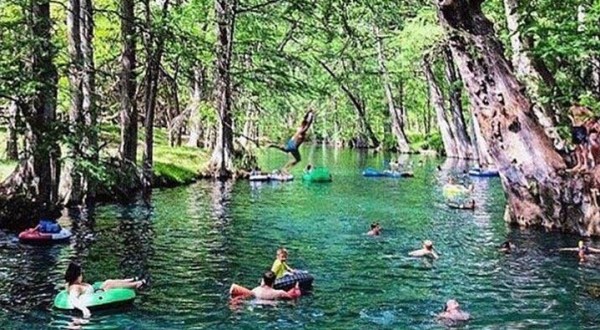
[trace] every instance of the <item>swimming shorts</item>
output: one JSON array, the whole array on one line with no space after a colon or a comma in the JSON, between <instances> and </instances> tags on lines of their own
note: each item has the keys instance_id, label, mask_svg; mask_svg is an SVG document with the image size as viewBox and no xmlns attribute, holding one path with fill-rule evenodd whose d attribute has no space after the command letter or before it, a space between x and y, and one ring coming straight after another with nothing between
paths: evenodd
<instances>
[{"instance_id":1,"label":"swimming shorts","mask_svg":"<svg viewBox=\"0 0 600 330\"><path fill-rule=\"evenodd\" d=\"M288 141L284 150L289 153L293 155L297 162L298 160L298 163L301 159L301 157L295 141L292 139L288 140Z\"/></svg>"}]
</instances>

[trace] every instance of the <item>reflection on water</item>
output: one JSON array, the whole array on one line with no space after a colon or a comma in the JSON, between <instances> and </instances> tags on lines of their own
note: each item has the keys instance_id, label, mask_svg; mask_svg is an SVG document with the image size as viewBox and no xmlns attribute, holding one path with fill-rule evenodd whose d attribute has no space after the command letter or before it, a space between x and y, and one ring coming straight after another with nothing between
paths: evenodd
<instances>
[{"instance_id":1,"label":"reflection on water","mask_svg":"<svg viewBox=\"0 0 600 330\"><path fill-rule=\"evenodd\" d=\"M475 318L468 324L474 328L594 328L600 311L600 277L597 271L600 259L592 259L588 264L579 264L574 253L557 253L559 247L576 245L578 237L532 230L509 229L502 220L504 199L498 179L473 178L465 175L468 163L415 156L398 158L379 153L315 149L306 153L306 159L293 173L298 177L306 163L329 166L335 178L332 184L309 184L299 180L287 183L203 182L187 187L156 191L149 203L98 206L95 210L68 209L60 220L61 224L73 230L74 236L70 244L50 247L27 246L14 242L15 232L0 240L0 322L3 328L45 329L66 327L73 316L52 309L53 296L63 287L63 272L70 261L82 262L86 282L134 276L148 276L152 282L129 309L97 312L83 329L149 329L166 328L251 329L316 328L320 329L441 328L434 318L448 298L456 298ZM280 245L290 250L290 264L296 268L309 270L315 277L313 294L296 302L267 307L249 303L237 309L229 308L227 292L230 284L256 285L263 271L269 268ZM442 187L449 175L474 186L474 195L480 207L471 212L448 209L443 202ZM415 177L411 179L365 178L359 173L366 167L382 168L392 159L414 169ZM433 240L442 257L435 261L410 258L408 252L419 247L424 239ZM286 162L286 155L275 153L263 155L263 168L270 169ZM513 241L519 249L508 255L498 252L496 247L506 239ZM379 221L384 229L382 237L365 236L369 223Z\"/></svg>"}]
</instances>

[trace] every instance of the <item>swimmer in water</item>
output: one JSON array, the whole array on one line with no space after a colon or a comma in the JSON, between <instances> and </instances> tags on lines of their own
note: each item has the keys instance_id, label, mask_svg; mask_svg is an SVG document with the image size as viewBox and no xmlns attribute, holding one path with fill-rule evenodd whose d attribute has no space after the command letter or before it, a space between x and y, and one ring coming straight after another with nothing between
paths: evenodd
<instances>
[{"instance_id":1,"label":"swimmer in water","mask_svg":"<svg viewBox=\"0 0 600 330\"><path fill-rule=\"evenodd\" d=\"M276 274L272 271L268 271L263 274L261 285L251 290L233 283L229 291L232 298L238 299L253 298L269 301L284 299L295 299L301 296L301 292L298 281L295 286L295 287L288 291L274 289L273 285L276 279Z\"/></svg>"},{"instance_id":2,"label":"swimmer in water","mask_svg":"<svg viewBox=\"0 0 600 330\"><path fill-rule=\"evenodd\" d=\"M418 250L413 251L409 253L409 256L418 257L430 257L434 259L438 259L439 257L435 250L432 241L426 239L423 243L423 248Z\"/></svg>"},{"instance_id":3,"label":"swimmer in water","mask_svg":"<svg viewBox=\"0 0 600 330\"><path fill-rule=\"evenodd\" d=\"M584 241L580 240L577 248L562 248L558 250L561 251L577 251L578 253L579 261L584 263L587 259L587 255L589 255L593 253L600 253L600 249L593 248L586 245Z\"/></svg>"},{"instance_id":4,"label":"swimmer in water","mask_svg":"<svg viewBox=\"0 0 600 330\"><path fill-rule=\"evenodd\" d=\"M377 221L376 223L372 223L370 227L371 228L369 232L367 232L367 235L372 236L379 236L381 233L382 228L381 227Z\"/></svg>"},{"instance_id":5,"label":"swimmer in water","mask_svg":"<svg viewBox=\"0 0 600 330\"><path fill-rule=\"evenodd\" d=\"M70 263L65 274L66 286L66 290L69 294L69 300L74 307L82 312L84 318L89 318L91 314L90 310L86 307L85 300L98 290L105 291L115 288L124 288L137 289L146 284L146 280L137 281L134 279L112 280L107 280L103 282L99 289L95 290L90 284L83 282L83 273L81 268L78 264Z\"/></svg>"},{"instance_id":6,"label":"swimmer in water","mask_svg":"<svg viewBox=\"0 0 600 330\"><path fill-rule=\"evenodd\" d=\"M510 254L515 248L514 244L507 240L500 245L499 251L503 252L507 254Z\"/></svg>"},{"instance_id":7,"label":"swimmer in water","mask_svg":"<svg viewBox=\"0 0 600 330\"><path fill-rule=\"evenodd\" d=\"M444 321L458 322L462 321L466 321L470 319L470 314L466 312L461 310L458 301L451 299L446 302L443 312L439 314L437 318Z\"/></svg>"}]
</instances>

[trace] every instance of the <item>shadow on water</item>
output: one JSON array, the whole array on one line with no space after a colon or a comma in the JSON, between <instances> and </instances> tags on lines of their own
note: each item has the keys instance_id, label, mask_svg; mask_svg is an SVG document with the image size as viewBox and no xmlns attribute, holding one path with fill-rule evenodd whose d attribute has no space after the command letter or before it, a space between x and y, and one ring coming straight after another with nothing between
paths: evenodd
<instances>
[{"instance_id":1,"label":"shadow on water","mask_svg":"<svg viewBox=\"0 0 600 330\"><path fill-rule=\"evenodd\" d=\"M579 264L574 253L558 252L559 247L576 246L579 237L536 230L511 229L503 222L504 196L498 179L471 178L463 172L469 168L469 163L418 156L401 157L391 154L315 148L293 171L298 178L307 162L329 167L334 176L334 183L320 184L301 182L250 184L246 182L202 182L186 187L154 191L150 201L121 205L106 205L88 210L69 209L59 221L75 234L70 244L47 247L32 247L15 242L13 232L0 245L0 324L5 328L63 328L73 319L73 314L52 310L52 299L63 286L63 272L70 261L81 262L88 282L143 275L152 281L129 308L95 313L84 329L284 329L288 328L355 329L442 328L434 319L447 299L455 298L474 316L469 328L595 328L600 310L600 277L597 271L600 259L592 257L589 263ZM290 250L289 263L295 268L309 270L315 277L313 293L296 302L267 307L249 303L238 309L229 309L227 289L233 282L251 287L257 284L262 272L270 267L280 245ZM479 207L472 211L450 210L444 203L441 190L450 175L472 185ZM399 161L402 166L413 170L415 178L363 178L360 172L366 167L382 168L391 160ZM410 258L406 253L419 247L424 239L432 239L442 258L433 261ZM274 153L265 157L263 168L275 168L286 162L286 154ZM366 237L369 223L379 221L384 228L382 237ZM511 255L498 252L498 246L508 238L518 247Z\"/></svg>"}]
</instances>

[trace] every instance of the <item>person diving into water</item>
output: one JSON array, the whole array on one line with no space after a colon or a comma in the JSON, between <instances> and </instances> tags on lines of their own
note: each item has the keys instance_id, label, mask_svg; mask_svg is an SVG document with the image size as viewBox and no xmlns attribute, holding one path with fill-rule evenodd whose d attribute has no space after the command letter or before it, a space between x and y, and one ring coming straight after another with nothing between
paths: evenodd
<instances>
[{"instance_id":1,"label":"person diving into water","mask_svg":"<svg viewBox=\"0 0 600 330\"><path fill-rule=\"evenodd\" d=\"M306 137L306 133L311 126L313 122L314 118L314 112L311 110L309 110L304 117L302 122L300 126L297 130L295 134L290 138L284 146L272 144L268 145L268 147L278 149L286 153L290 153L294 158L287 163L283 168L283 172L286 172L295 165L301 161L301 156L299 150L300 145L303 143Z\"/></svg>"}]
</instances>

